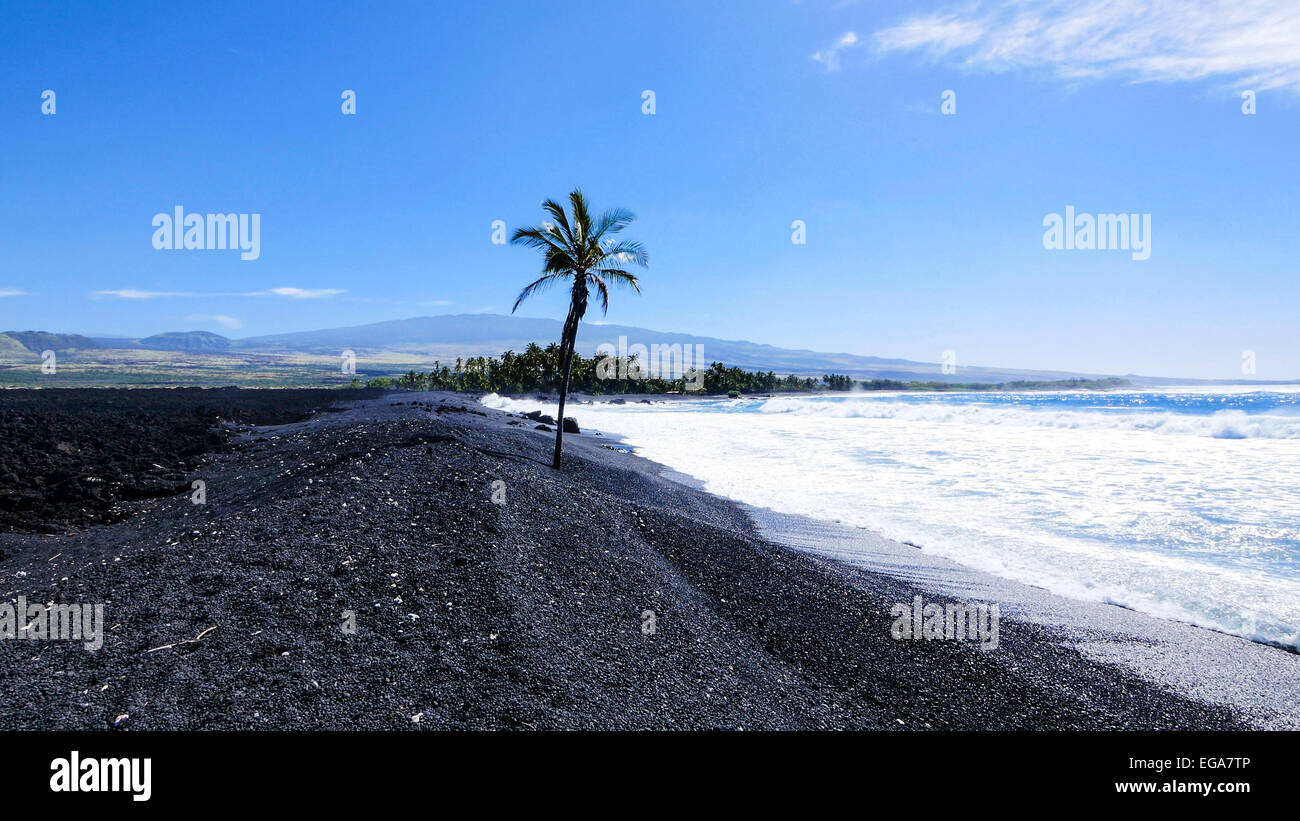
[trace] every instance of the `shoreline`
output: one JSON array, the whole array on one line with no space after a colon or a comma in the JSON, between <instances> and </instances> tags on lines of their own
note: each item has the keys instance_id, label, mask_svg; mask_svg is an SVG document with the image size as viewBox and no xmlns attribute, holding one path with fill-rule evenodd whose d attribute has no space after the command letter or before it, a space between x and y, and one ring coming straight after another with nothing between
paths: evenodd
<instances>
[{"instance_id":1,"label":"shoreline","mask_svg":"<svg viewBox=\"0 0 1300 821\"><path fill-rule=\"evenodd\" d=\"M1249 712L1263 729L1300 730L1300 650L1281 644L1237 634L1206 625L1155 615L1122 604L1081 599L964 565L955 560L924 552L921 545L891 539L866 528L758 507L706 491L704 481L642 456L629 444L632 454L659 468L660 476L743 509L761 537L791 550L831 560L915 586L937 597L997 602L1002 613L1062 632L1062 640L1101 662L1117 665L1155 684L1201 700ZM623 441L616 434L600 431L612 441Z\"/></svg>"},{"instance_id":2,"label":"shoreline","mask_svg":"<svg viewBox=\"0 0 1300 821\"><path fill-rule=\"evenodd\" d=\"M1300 647L1283 630L1281 639L1275 638L1279 630L1268 631L1252 629L1253 622L1246 620L1239 625L1227 620L1216 620L1212 613L1204 614L1188 608L1176 600L1167 601L1157 588L1134 593L1120 583L1113 583L1108 590L1093 590L1092 585L1082 585L1072 579L1032 573L1006 574L997 569L998 562L985 561L981 564L964 559L963 544L949 539L942 554L970 569L985 568L984 572L1030 587L1043 587L1067 599L1093 602L1145 613L1159 620L1176 622L1245 639L1257 644L1300 655ZM761 493L757 499L740 487L732 487L733 496L722 495L738 504L780 508L789 513L807 517L816 522L840 522L840 516L849 508L833 509L812 505L815 510L805 506L792 508L784 507L778 493L775 497L770 486L765 499ZM930 540L916 535L918 530L895 526L888 535L872 529L872 525L859 523L853 527L864 526L881 537L922 549L931 548ZM548 397L528 395L514 395L503 398L520 403L537 403L545 405ZM641 439L640 444L649 453L659 453L659 459L671 455L671 451L661 451L654 446L659 443L652 439ZM674 471L678 478L687 479L686 485L708 492L704 479L696 480ZM669 405L668 401L654 401L654 395L636 395L638 403ZM1037 533L1034 525L1021 526L1021 533L1029 537ZM1115 537L1119 543L1128 544L1128 531ZM745 399L762 401L767 396L749 396ZM612 431L602 430L603 435L616 436ZM598 400L591 404L599 405L611 403ZM847 394L841 398L852 399L855 394ZM489 403L484 407L500 407L494 403ZM618 430L631 430L615 425ZM845 504L850 500L840 499Z\"/></svg>"},{"instance_id":3,"label":"shoreline","mask_svg":"<svg viewBox=\"0 0 1300 821\"><path fill-rule=\"evenodd\" d=\"M1079 599L963 565L951 559L924 553L920 546L891 539L868 529L757 507L706 491L702 480L641 456L634 446L624 445L632 455L659 470L659 476L743 510L760 537L792 551L829 560L916 587L938 598L995 601L1005 614L1060 633L1060 640L1100 662L1119 667L1159 686L1190 697L1247 713L1263 729L1300 729L1300 653L1289 647L1204 626L1148 614L1123 605ZM612 442L624 443L621 436L600 430ZM632 401L655 400L654 395L637 395ZM669 397L669 401L697 397Z\"/></svg>"},{"instance_id":4,"label":"shoreline","mask_svg":"<svg viewBox=\"0 0 1300 821\"><path fill-rule=\"evenodd\" d=\"M1049 581L1014 575L1001 575L997 570L985 571L998 578L1003 578L1031 588L1043 587L1067 599L1093 602L1141 612L1158 619L1184 624L1245 639L1258 644L1300 655L1300 647L1245 628L1238 628L1220 623L1177 606L1161 608L1159 598L1140 603L1129 600L1124 589L1111 590L1109 596L1089 595L1090 590L1056 580ZM924 550L928 543L924 538L897 530L889 537L867 525L854 525L853 529L863 527L879 536ZM840 522L839 513L823 510L817 513L788 511L789 515L804 516L815 522ZM968 569L979 569L978 564L965 564L959 552L954 553L950 544L946 555ZM690 486L707 492L704 482L673 471L676 476L689 479L686 483ZM543 397L521 396L509 396L510 401L544 402ZM744 507L752 504L741 497L722 496ZM637 402L646 401L653 395L638 395ZM763 400L766 396L742 397L752 400ZM769 502L755 502L761 509ZM606 436L617 436L611 432L602 430ZM850 394L838 398L853 398L854 394ZM1025 528L1024 533L1030 533L1031 529ZM651 444L647 440L641 444ZM856 394L863 397L869 394Z\"/></svg>"},{"instance_id":5,"label":"shoreline","mask_svg":"<svg viewBox=\"0 0 1300 821\"><path fill-rule=\"evenodd\" d=\"M918 586L936 596L998 602L1004 615L1059 631L1061 640L1100 662L1117 665L1154 683L1191 697L1249 712L1262 729L1300 730L1300 654L1290 648L1204 626L1151 615L1123 605L1078 599L969 567L953 560L923 552L919 547L892 540L865 529L745 506L763 535L791 549L825 557Z\"/></svg>"},{"instance_id":6,"label":"shoreline","mask_svg":"<svg viewBox=\"0 0 1300 821\"><path fill-rule=\"evenodd\" d=\"M463 395L399 393L351 402L296 423L241 431L227 452L207 454L191 475L207 482L207 504L195 506L185 494L131 502L124 520L53 535L0 534L0 601L24 595L29 602L103 602L108 630L94 653L68 642L0 641L0 674L21 697L0 705L0 729L693 729L1231 730L1270 726L1261 711L1190 696L1072 647L1063 629L1004 615L997 651L955 641L898 641L891 636L891 605L921 593L943 601L916 584L774 542L761 534L749 510L665 477L663 468L592 434L566 436L565 471L549 469L553 436L508 413L489 411ZM1117 634L1112 640L1131 654L1144 650L1137 638ZM339 630L344 610L356 615L356 633ZM497 480L507 489L500 506L491 499Z\"/></svg>"}]
</instances>

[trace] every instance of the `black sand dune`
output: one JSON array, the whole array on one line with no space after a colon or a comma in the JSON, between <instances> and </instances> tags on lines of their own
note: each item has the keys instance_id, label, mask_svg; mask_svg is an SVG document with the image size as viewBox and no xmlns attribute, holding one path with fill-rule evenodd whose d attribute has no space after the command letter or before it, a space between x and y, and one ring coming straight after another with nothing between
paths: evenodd
<instances>
[{"instance_id":1,"label":"black sand dune","mask_svg":"<svg viewBox=\"0 0 1300 821\"><path fill-rule=\"evenodd\" d=\"M328 406L340 397L339 391L314 389L247 391L230 387L124 390L68 389L19 389L0 392L0 531L57 533L83 524L112 522L130 512L113 508L117 502L171 495L190 488L188 476L204 453L225 450L234 430L229 425L274 425L297 421ZM365 390L345 396L375 396L377 391Z\"/></svg>"},{"instance_id":2,"label":"black sand dune","mask_svg":"<svg viewBox=\"0 0 1300 821\"><path fill-rule=\"evenodd\" d=\"M221 438L217 453L175 452L175 493L128 502L72 535L0 534L0 601L104 603L108 629L102 649L90 653L77 642L0 640L1 728L246 729L256 728L391 729L719 728L978 729L1240 728L1231 712L1177 696L1079 655L1044 628L1003 619L1000 650L985 653L966 643L892 640L890 606L913 595L904 583L785 550L759 538L743 510L657 476L656 465L608 448L594 435L566 436L566 471L548 468L552 438L524 420L482 410L465 396L391 395L284 426ZM186 415L172 432L109 421L107 409L100 425L121 452L205 436ZM39 427L41 414L79 414L77 410L27 399L21 417L6 412L4 437L19 436L8 420ZM208 503L192 505L187 482L204 479ZM492 502L495 481L505 482L505 505ZM657 617L653 634L642 632L647 609ZM345 610L355 614L356 633L344 632Z\"/></svg>"}]
</instances>

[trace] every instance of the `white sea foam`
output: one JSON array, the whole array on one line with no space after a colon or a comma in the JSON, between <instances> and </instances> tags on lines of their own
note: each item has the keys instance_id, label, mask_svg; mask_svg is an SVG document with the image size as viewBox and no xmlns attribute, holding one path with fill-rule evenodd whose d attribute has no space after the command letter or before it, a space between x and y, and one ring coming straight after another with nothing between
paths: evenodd
<instances>
[{"instance_id":1,"label":"white sea foam","mask_svg":"<svg viewBox=\"0 0 1300 821\"><path fill-rule=\"evenodd\" d=\"M763 402L758 412L845 418L895 419L920 422L1049 427L1073 429L1107 429L1149 431L1154 433L1236 439L1253 438L1300 439L1300 415L1249 415L1242 411L1229 409L1201 417L1165 411L1098 412L1094 411L1032 409L944 404L938 401L925 404L885 403L872 398L831 403L817 399L777 398Z\"/></svg>"},{"instance_id":2,"label":"white sea foam","mask_svg":"<svg viewBox=\"0 0 1300 821\"><path fill-rule=\"evenodd\" d=\"M1092 407L1087 395L893 395L641 404L571 406L582 426L620 435L645 456L700 479L709 491L761 507L861 526L977 568L1079 598L1108 602L1269 642L1300 647L1300 421L1283 406L1263 413L1236 409L1202 412L1220 398L1203 393L1193 396L1199 412L1181 411L1179 394L1135 394L1117 405ZM492 395L483 404L509 410L555 409L537 402L510 400Z\"/></svg>"}]
</instances>

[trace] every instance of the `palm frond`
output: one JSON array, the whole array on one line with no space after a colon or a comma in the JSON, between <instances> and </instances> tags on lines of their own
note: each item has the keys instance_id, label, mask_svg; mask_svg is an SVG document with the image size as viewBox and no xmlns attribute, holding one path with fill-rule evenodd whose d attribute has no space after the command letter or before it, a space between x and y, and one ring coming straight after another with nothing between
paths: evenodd
<instances>
[{"instance_id":1,"label":"palm frond","mask_svg":"<svg viewBox=\"0 0 1300 821\"><path fill-rule=\"evenodd\" d=\"M612 242L602 246L602 263L607 262L616 264L631 263L641 267L648 267L648 256L642 244L637 241L626 241Z\"/></svg>"},{"instance_id":2,"label":"palm frond","mask_svg":"<svg viewBox=\"0 0 1300 821\"><path fill-rule=\"evenodd\" d=\"M540 227L517 228L510 239L511 243L542 250L553 249L567 249L566 245L553 234Z\"/></svg>"},{"instance_id":3,"label":"palm frond","mask_svg":"<svg viewBox=\"0 0 1300 821\"><path fill-rule=\"evenodd\" d=\"M607 315L609 303L609 294L608 287L604 280L598 277L590 277L596 286L599 295L601 300L602 315Z\"/></svg>"},{"instance_id":4,"label":"palm frond","mask_svg":"<svg viewBox=\"0 0 1300 821\"><path fill-rule=\"evenodd\" d=\"M630 287L639 294L639 278L625 270L605 267L596 269L589 272L588 276L594 279L616 285Z\"/></svg>"},{"instance_id":5,"label":"palm frond","mask_svg":"<svg viewBox=\"0 0 1300 821\"><path fill-rule=\"evenodd\" d=\"M607 234L613 234L621 231L636 219L635 215L627 209L619 208L611 208L602 213L593 231L593 238L600 241Z\"/></svg>"},{"instance_id":6,"label":"palm frond","mask_svg":"<svg viewBox=\"0 0 1300 821\"><path fill-rule=\"evenodd\" d=\"M549 198L542 203L542 208L555 219L567 243L571 246L575 246L576 242L573 231L564 208L554 200Z\"/></svg>"},{"instance_id":7,"label":"palm frond","mask_svg":"<svg viewBox=\"0 0 1300 821\"><path fill-rule=\"evenodd\" d=\"M567 249L552 249L545 252L544 258L543 273L560 274L573 274L580 266Z\"/></svg>"},{"instance_id":8,"label":"palm frond","mask_svg":"<svg viewBox=\"0 0 1300 821\"><path fill-rule=\"evenodd\" d=\"M548 273L526 286L520 293L512 309L512 315L527 297L543 292L557 281L561 277L553 273Z\"/></svg>"},{"instance_id":9,"label":"palm frond","mask_svg":"<svg viewBox=\"0 0 1300 821\"><path fill-rule=\"evenodd\" d=\"M588 243L592 233L592 227L591 218L585 196L579 187L570 193L570 201L573 214L575 246L584 246Z\"/></svg>"}]
</instances>

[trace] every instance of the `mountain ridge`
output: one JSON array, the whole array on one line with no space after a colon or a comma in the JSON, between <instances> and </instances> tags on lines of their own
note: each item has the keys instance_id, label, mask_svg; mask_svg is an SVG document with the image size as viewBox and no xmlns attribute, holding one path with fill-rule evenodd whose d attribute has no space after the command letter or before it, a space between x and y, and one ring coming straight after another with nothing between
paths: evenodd
<instances>
[{"instance_id":1,"label":"mountain ridge","mask_svg":"<svg viewBox=\"0 0 1300 821\"><path fill-rule=\"evenodd\" d=\"M975 381L999 382L1029 379L1095 378L1102 375L1071 372L973 366L957 368L957 373L945 374L941 365L904 359L786 348L743 340L729 340L680 332L668 332L611 323L585 323L580 326L576 351L585 356L593 356L601 343L617 346L620 337L627 337L627 344L701 345L705 363L716 360L742 369L816 375L834 371L858 378L921 379L950 382ZM483 314L460 314L417 317L355 326L247 337L232 341L238 350L285 350L335 354L348 349L361 353L378 349L416 349L434 352L460 346L467 355L498 355L507 349L522 350L530 341L543 345L559 339L563 324L555 319Z\"/></svg>"},{"instance_id":2,"label":"mountain ridge","mask_svg":"<svg viewBox=\"0 0 1300 821\"><path fill-rule=\"evenodd\" d=\"M350 349L359 357L381 357L387 362L427 367L437 359L445 363L471 356L497 356L507 350L521 351L533 342L543 346L559 340L562 323L556 319L492 314L444 314L311 330L233 338L205 331L169 332L142 338L85 337L73 334L47 335L87 341L92 347L237 354L306 354L335 357ZM786 348L744 340L730 340L680 332L666 332L622 324L586 322L579 329L577 351L584 356L594 356L600 344L618 345L621 336L628 344L701 346L704 364L715 361L746 370L812 376L838 372L857 379L880 379L961 383L994 383L1120 377L1143 385L1201 384L1226 384L1231 381L982 366L957 364L953 373L945 373L942 364L898 358ZM1255 380L1261 384L1289 384L1290 380Z\"/></svg>"}]
</instances>

